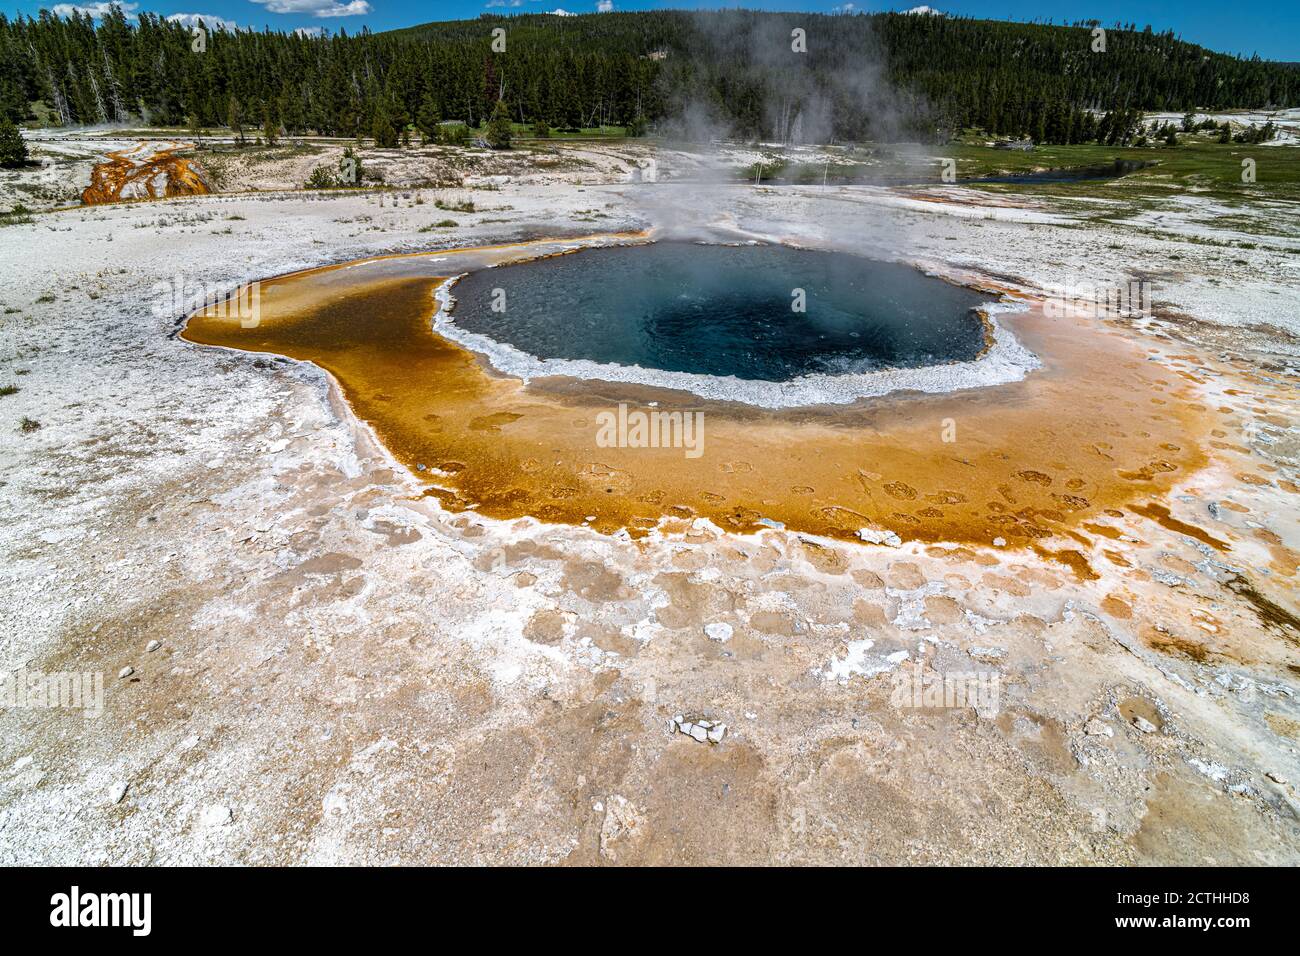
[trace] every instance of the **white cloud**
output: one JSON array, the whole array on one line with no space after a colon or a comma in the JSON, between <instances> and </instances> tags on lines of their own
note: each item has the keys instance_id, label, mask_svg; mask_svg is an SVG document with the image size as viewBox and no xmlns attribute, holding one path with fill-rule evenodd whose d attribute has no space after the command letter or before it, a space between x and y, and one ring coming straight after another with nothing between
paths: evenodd
<instances>
[{"instance_id":1,"label":"white cloud","mask_svg":"<svg viewBox=\"0 0 1300 956\"><path fill-rule=\"evenodd\" d=\"M318 17L338 17L369 14L372 9L370 3L365 0L353 0L345 5L333 3L328 8L314 13Z\"/></svg>"},{"instance_id":2,"label":"white cloud","mask_svg":"<svg viewBox=\"0 0 1300 956\"><path fill-rule=\"evenodd\" d=\"M946 14L941 11L928 6L929 5L922 5L903 11L902 14L924 15L945 16Z\"/></svg>"},{"instance_id":3,"label":"white cloud","mask_svg":"<svg viewBox=\"0 0 1300 956\"><path fill-rule=\"evenodd\" d=\"M832 12L848 14L853 12L857 6L854 3L850 2L832 8Z\"/></svg>"},{"instance_id":4,"label":"white cloud","mask_svg":"<svg viewBox=\"0 0 1300 956\"><path fill-rule=\"evenodd\" d=\"M602 13L607 12L611 12L614 8L614 4L613 0L597 0L596 5L597 11Z\"/></svg>"},{"instance_id":5,"label":"white cloud","mask_svg":"<svg viewBox=\"0 0 1300 956\"><path fill-rule=\"evenodd\" d=\"M165 17L170 22L176 22L190 28L198 26L200 20L208 29L219 29L229 31L234 31L238 25L233 21L209 14L189 13L177 13Z\"/></svg>"},{"instance_id":6,"label":"white cloud","mask_svg":"<svg viewBox=\"0 0 1300 956\"><path fill-rule=\"evenodd\" d=\"M523 0L488 0L485 6L489 8L498 7L518 7L522 5Z\"/></svg>"},{"instance_id":7,"label":"white cloud","mask_svg":"<svg viewBox=\"0 0 1300 956\"><path fill-rule=\"evenodd\" d=\"M105 16L115 6L121 7L124 13L130 13L138 8L138 3L126 2L121 3L113 2L99 2L88 4L76 4L66 3L56 4L52 9L54 14L61 17L69 17L76 13L98 18Z\"/></svg>"},{"instance_id":8,"label":"white cloud","mask_svg":"<svg viewBox=\"0 0 1300 956\"><path fill-rule=\"evenodd\" d=\"M317 38L323 35L323 28L319 27L299 27L293 31L298 36L310 38Z\"/></svg>"},{"instance_id":9,"label":"white cloud","mask_svg":"<svg viewBox=\"0 0 1300 956\"><path fill-rule=\"evenodd\" d=\"M320 18L342 17L367 14L372 10L369 0L352 0L346 3L341 3L336 0L252 0L262 4L272 13L289 14L308 14Z\"/></svg>"},{"instance_id":10,"label":"white cloud","mask_svg":"<svg viewBox=\"0 0 1300 956\"><path fill-rule=\"evenodd\" d=\"M549 12L551 13L549 14L564 17L569 17L576 16L576 14L565 10L561 8L557 8Z\"/></svg>"}]
</instances>

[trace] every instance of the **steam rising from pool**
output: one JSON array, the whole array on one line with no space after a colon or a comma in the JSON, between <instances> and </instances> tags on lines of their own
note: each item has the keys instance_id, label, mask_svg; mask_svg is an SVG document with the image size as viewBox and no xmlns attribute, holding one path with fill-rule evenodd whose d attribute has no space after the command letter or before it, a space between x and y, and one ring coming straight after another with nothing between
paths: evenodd
<instances>
[{"instance_id":1,"label":"steam rising from pool","mask_svg":"<svg viewBox=\"0 0 1300 956\"><path fill-rule=\"evenodd\" d=\"M484 355L499 371L525 379L567 376L681 389L706 398L737 401L769 408L841 403L898 390L945 391L1017 380L1039 363L989 313L1008 310L979 293L925 275L909 267L852 256L769 245L726 246L663 241L652 245L600 248L476 272L438 291L443 305L435 319L434 330Z\"/></svg>"}]
</instances>

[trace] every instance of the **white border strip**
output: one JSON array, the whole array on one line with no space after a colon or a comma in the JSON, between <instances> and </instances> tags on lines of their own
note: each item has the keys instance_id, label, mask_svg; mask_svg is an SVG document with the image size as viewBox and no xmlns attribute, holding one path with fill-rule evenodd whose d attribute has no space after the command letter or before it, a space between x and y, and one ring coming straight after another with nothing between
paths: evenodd
<instances>
[{"instance_id":1,"label":"white border strip","mask_svg":"<svg viewBox=\"0 0 1300 956\"><path fill-rule=\"evenodd\" d=\"M864 373L810 374L783 383L662 370L577 359L543 359L482 334L470 332L455 324L451 314L453 284L470 273L462 273L439 285L434 294L439 306L432 320L433 332L485 357L496 370L529 383L532 379L556 376L634 384L685 391L708 400L738 402L769 409L849 403L901 391L937 393L993 386L1022 380L1042 362L997 321L996 314L1028 311L1028 303L1012 301L991 302L981 307L991 327L993 343L976 360L913 368L887 369Z\"/></svg>"}]
</instances>

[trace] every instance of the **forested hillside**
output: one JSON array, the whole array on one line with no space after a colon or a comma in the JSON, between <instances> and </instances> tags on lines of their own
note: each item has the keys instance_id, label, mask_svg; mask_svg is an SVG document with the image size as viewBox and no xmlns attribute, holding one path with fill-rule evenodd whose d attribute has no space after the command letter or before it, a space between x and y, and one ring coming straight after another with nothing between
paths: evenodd
<instances>
[{"instance_id":1,"label":"forested hillside","mask_svg":"<svg viewBox=\"0 0 1300 956\"><path fill-rule=\"evenodd\" d=\"M568 17L531 15L429 24L389 33L308 37L288 33L211 31L199 52L188 28L146 13L131 24L116 7L97 23L86 16L0 19L0 111L19 122L41 115L65 124L120 122L210 127L267 123L290 132L393 137L410 123L427 130L443 119L479 125L502 99L515 120L564 128L602 124L682 126L686 132L789 140L931 138L968 125L1054 143L1094 138L1093 109L1135 115L1135 111L1280 107L1300 104L1300 68L1221 55L1150 30L1107 29L1105 52L1095 52L1091 28L910 15L837 16L736 11L615 13ZM505 52L492 51L492 29L506 28ZM806 53L792 50L791 29L806 31Z\"/></svg>"}]
</instances>

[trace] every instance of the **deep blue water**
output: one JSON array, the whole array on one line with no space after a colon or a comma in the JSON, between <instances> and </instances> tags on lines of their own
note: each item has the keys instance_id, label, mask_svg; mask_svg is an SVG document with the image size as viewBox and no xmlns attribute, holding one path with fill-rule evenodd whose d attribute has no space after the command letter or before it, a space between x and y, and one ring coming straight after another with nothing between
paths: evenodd
<instances>
[{"instance_id":1,"label":"deep blue water","mask_svg":"<svg viewBox=\"0 0 1300 956\"><path fill-rule=\"evenodd\" d=\"M591 249L553 258L484 270L467 276L453 287L455 324L546 359L579 359L684 372L783 382L810 373L864 372L886 367L911 367L976 357L983 345L983 327L972 309L988 297L901 266L843 254L796 250L780 246L723 246L664 241L653 245ZM804 289L806 312L794 311L795 289ZM497 290L504 290L504 311L494 311L492 305L503 301Z\"/></svg>"},{"instance_id":2,"label":"deep blue water","mask_svg":"<svg viewBox=\"0 0 1300 956\"><path fill-rule=\"evenodd\" d=\"M1093 165L968 178L960 181L966 183L1034 184L1039 183L1073 183L1116 178L1124 176L1143 168L1158 164L1153 161L1142 161L1117 159L1112 162Z\"/></svg>"}]
</instances>

